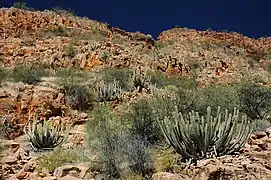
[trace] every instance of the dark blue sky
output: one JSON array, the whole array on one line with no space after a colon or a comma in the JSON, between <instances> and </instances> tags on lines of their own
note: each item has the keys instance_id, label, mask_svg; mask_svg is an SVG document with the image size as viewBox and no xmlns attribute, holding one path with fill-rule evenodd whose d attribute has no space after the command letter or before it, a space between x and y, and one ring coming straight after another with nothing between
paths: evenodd
<instances>
[{"instance_id":1,"label":"dark blue sky","mask_svg":"<svg viewBox=\"0 0 271 180\"><path fill-rule=\"evenodd\" d=\"M155 37L162 31L173 27L177 25L181 27L185 27L202 30L210 28L214 30L226 30L239 32L250 37L271 36L271 0L184 0L128 0L25 0L28 6L40 9L49 9L52 7L59 6L63 8L72 8L76 14L80 16L86 16L91 19L109 23L113 26L116 26L128 31L140 31L147 34L151 34ZM14 0L0 0L0 6L9 7L13 4Z\"/></svg>"}]
</instances>

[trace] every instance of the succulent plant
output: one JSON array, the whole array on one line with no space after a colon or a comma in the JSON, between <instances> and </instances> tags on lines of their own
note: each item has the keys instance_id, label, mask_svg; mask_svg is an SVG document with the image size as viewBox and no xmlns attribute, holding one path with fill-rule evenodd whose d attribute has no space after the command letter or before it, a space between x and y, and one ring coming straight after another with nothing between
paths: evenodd
<instances>
[{"instance_id":1,"label":"succulent plant","mask_svg":"<svg viewBox=\"0 0 271 180\"><path fill-rule=\"evenodd\" d=\"M98 99L101 102L109 101L120 100L122 99L122 91L120 86L119 85L118 81L113 80L115 81L112 83L105 84L104 81L102 81L97 85Z\"/></svg>"},{"instance_id":2,"label":"succulent plant","mask_svg":"<svg viewBox=\"0 0 271 180\"><path fill-rule=\"evenodd\" d=\"M146 74L142 74L140 71L136 70L135 70L131 79L132 81L133 87L139 90L138 91L138 92L142 92L143 89L145 89L149 90L149 88L151 84L151 77L146 76Z\"/></svg>"},{"instance_id":3,"label":"succulent plant","mask_svg":"<svg viewBox=\"0 0 271 180\"><path fill-rule=\"evenodd\" d=\"M172 119L167 117L162 120L157 120L165 137L170 145L181 155L184 160L192 161L196 162L198 160L215 156L215 157L234 153L239 151L244 146L248 139L251 133L254 125L250 122L244 114L241 118L238 111L235 107L233 114L229 113L226 109L224 119L221 118L220 107L218 107L217 113L216 117L212 117L211 112L211 108L207 107L207 117L199 116L199 113L193 111L188 114L187 119L180 113L176 110L173 114Z\"/></svg>"},{"instance_id":4,"label":"succulent plant","mask_svg":"<svg viewBox=\"0 0 271 180\"><path fill-rule=\"evenodd\" d=\"M35 120L31 122L29 121L27 122L24 128L24 130L27 135L31 145L35 150L50 150L56 147L61 145L67 140L70 130L70 126L66 125L62 123L54 124L51 122L45 120L41 121Z\"/></svg>"}]
</instances>

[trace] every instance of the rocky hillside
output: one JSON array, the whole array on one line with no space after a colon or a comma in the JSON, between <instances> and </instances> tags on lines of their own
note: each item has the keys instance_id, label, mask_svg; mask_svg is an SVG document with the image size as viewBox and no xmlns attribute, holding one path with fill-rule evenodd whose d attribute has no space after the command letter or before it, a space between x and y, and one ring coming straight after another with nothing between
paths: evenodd
<instances>
[{"instance_id":1,"label":"rocky hillside","mask_svg":"<svg viewBox=\"0 0 271 180\"><path fill-rule=\"evenodd\" d=\"M13 8L0 8L0 118L2 122L0 129L0 136L5 136L4 144L5 150L1 163L3 175L7 180L28 179L33 180L64 179L109 179L113 176L105 166L106 159L89 150L89 139L99 142L98 136L108 135L105 139L109 141L117 139L122 143L119 148L125 152L126 146L138 152L132 155L134 161L149 159L139 155L147 156L151 151L153 162L141 163L146 174L133 169L134 164L128 161L118 165L124 169L119 175L118 179L190 180L217 179L260 179L267 180L271 178L270 154L271 150L270 121L257 121L259 130L250 137L243 149L234 156L230 155L202 160L196 165L188 164L180 161L180 156L167 145L161 136L156 117L168 117L176 103L180 104L178 111L205 110L205 105L232 109L241 102L235 85L231 86L208 86L210 85L229 84L246 80L251 80L265 86L249 87L244 92L249 94L251 89L256 88L257 95L247 99L252 100L261 98L263 112L257 112L258 116L270 118L270 111L271 61L271 38L252 39L236 33L201 31L182 28L175 28L161 33L156 41L151 35L146 35L139 32L127 32L119 28L85 18L75 16L59 11L29 11ZM24 130L26 123L31 121L35 114L40 122L47 120L56 124L62 122L72 126L71 130L67 133L67 140L60 151L38 152L34 151ZM111 127L98 133L100 121L95 122L98 115L98 120L110 119L109 127L115 125L115 129L109 133ZM163 96L160 101L154 98L155 93ZM113 155L109 153L111 160L115 162ZM140 138L141 133L145 135L145 129L147 135ZM105 103L111 107L106 110ZM89 125L94 122L93 129ZM131 130L134 126L139 129ZM123 143L118 139L124 138ZM127 136L132 132L134 136ZM151 142L151 138L158 144ZM119 167L112 171L117 171Z\"/></svg>"},{"instance_id":2,"label":"rocky hillside","mask_svg":"<svg viewBox=\"0 0 271 180\"><path fill-rule=\"evenodd\" d=\"M149 35L145 35L141 33L130 33L114 27L84 18L58 14L52 11L38 12L25 11L12 8L6 9L2 8L0 11L0 30L1 34L0 47L1 62L2 66L13 67L17 62L32 63L42 63L50 68L79 66L84 69L93 69L101 67L129 67L147 69L156 69L170 74L195 77L199 83L206 85L207 84L228 83L241 80L242 78L250 76L258 79L261 83L268 84L270 81L270 73L268 73L268 67L270 67L271 51L270 38L262 38L255 40L236 33L224 33L204 31L198 31L179 28L172 29L161 33L157 42Z\"/></svg>"}]
</instances>

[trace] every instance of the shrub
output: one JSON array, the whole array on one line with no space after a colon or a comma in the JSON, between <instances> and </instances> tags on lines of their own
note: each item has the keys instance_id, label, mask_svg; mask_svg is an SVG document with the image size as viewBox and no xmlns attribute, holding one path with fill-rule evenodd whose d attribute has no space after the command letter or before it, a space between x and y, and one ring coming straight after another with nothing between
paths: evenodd
<instances>
[{"instance_id":1,"label":"shrub","mask_svg":"<svg viewBox=\"0 0 271 180\"><path fill-rule=\"evenodd\" d=\"M66 55L70 57L71 58L73 58L74 57L76 52L73 44L71 43L69 43L66 49Z\"/></svg>"},{"instance_id":2,"label":"shrub","mask_svg":"<svg viewBox=\"0 0 271 180\"><path fill-rule=\"evenodd\" d=\"M95 108L90 115L92 118L87 124L86 126L87 138L88 143L93 152L96 152L101 159L105 167L106 172L112 177L117 178L119 178L121 173L119 167L119 158L117 154L118 150L117 136L115 132L116 128L116 120L114 116L110 111L108 107L102 107L98 108Z\"/></svg>"},{"instance_id":3,"label":"shrub","mask_svg":"<svg viewBox=\"0 0 271 180\"><path fill-rule=\"evenodd\" d=\"M21 82L29 84L38 84L36 83L41 82L41 78L44 74L45 76L45 70L40 66L29 66L22 64L17 64L12 73L12 78L17 82L21 81Z\"/></svg>"},{"instance_id":4,"label":"shrub","mask_svg":"<svg viewBox=\"0 0 271 180\"><path fill-rule=\"evenodd\" d=\"M254 120L257 119L271 119L271 89L269 88L254 84L247 84L248 83L241 85L241 86L238 91L238 93L240 101L240 110L246 113L250 119Z\"/></svg>"},{"instance_id":5,"label":"shrub","mask_svg":"<svg viewBox=\"0 0 271 180\"><path fill-rule=\"evenodd\" d=\"M110 56L110 52L106 50L105 50L103 51L102 51L100 55L100 59L103 61L106 61Z\"/></svg>"},{"instance_id":6,"label":"shrub","mask_svg":"<svg viewBox=\"0 0 271 180\"><path fill-rule=\"evenodd\" d=\"M156 150L155 154L156 154L154 162L154 164L156 172L173 172L174 168L174 164L175 166L177 163L177 158L178 158L174 152L171 148L167 148L169 149Z\"/></svg>"},{"instance_id":7,"label":"shrub","mask_svg":"<svg viewBox=\"0 0 271 180\"><path fill-rule=\"evenodd\" d=\"M173 86L179 87L185 89L194 89L197 87L197 83L196 83L195 79L186 77L182 77L168 76L165 74L158 71L149 71L148 73L147 71L147 75L151 77L151 84L155 84L157 88L164 88L169 85L175 85Z\"/></svg>"},{"instance_id":8,"label":"shrub","mask_svg":"<svg viewBox=\"0 0 271 180\"><path fill-rule=\"evenodd\" d=\"M57 7L53 7L52 9L56 14L64 16L76 16L75 12L73 10L69 9L67 9L67 10L62 8L58 6Z\"/></svg>"},{"instance_id":9,"label":"shrub","mask_svg":"<svg viewBox=\"0 0 271 180\"><path fill-rule=\"evenodd\" d=\"M264 131L268 128L271 127L271 122L267 120L263 119L259 119L261 120L256 120L255 123L255 127L254 131Z\"/></svg>"},{"instance_id":10,"label":"shrub","mask_svg":"<svg viewBox=\"0 0 271 180\"><path fill-rule=\"evenodd\" d=\"M67 126L61 123L57 124L54 124L45 120L41 122L38 122L38 120L34 120L33 122L29 122L25 125L24 130L27 135L30 142L34 150L51 150L56 147L62 145L67 139L69 134L70 128Z\"/></svg>"},{"instance_id":11,"label":"shrub","mask_svg":"<svg viewBox=\"0 0 271 180\"><path fill-rule=\"evenodd\" d=\"M150 142L153 143L157 142L160 138L161 136L159 127L156 121L157 116L153 110L154 107L152 101L147 99L139 99L135 104L131 105L131 106L128 112L122 117L126 119L127 122L127 120L131 123L130 132L134 135L139 136L143 139L145 139Z\"/></svg>"},{"instance_id":12,"label":"shrub","mask_svg":"<svg viewBox=\"0 0 271 180\"><path fill-rule=\"evenodd\" d=\"M197 101L192 109L196 109L200 114L205 114L207 107L209 106L212 108L221 107L221 109L227 109L231 111L233 111L234 107L238 106L239 103L238 94L235 86L223 85L219 85L217 86L210 86L206 88L200 89L198 91L197 97Z\"/></svg>"},{"instance_id":13,"label":"shrub","mask_svg":"<svg viewBox=\"0 0 271 180\"><path fill-rule=\"evenodd\" d=\"M239 111L235 109L233 114L229 114L227 110L225 112L225 116L224 121L221 117L220 109L219 107L215 118L211 114L211 109L209 106L207 110L207 115L204 117L199 115L199 113L193 111L186 117L177 111L175 111L172 119L166 118L158 121L162 131L169 144L182 156L183 160L196 162L196 161L204 158L208 158L212 156L220 156L233 153L238 151L244 146L247 141L252 130L252 124L247 120L246 116L242 116L242 120L241 124L237 124L240 120Z\"/></svg>"},{"instance_id":14,"label":"shrub","mask_svg":"<svg viewBox=\"0 0 271 180\"><path fill-rule=\"evenodd\" d=\"M151 154L149 146L149 143L143 139L139 136L125 133L118 135L118 141L120 149L119 150L119 156L123 158L122 161L122 166L126 166L124 165L127 164L130 171L143 177L149 176L152 171L152 163ZM125 172L125 168L123 171Z\"/></svg>"},{"instance_id":15,"label":"shrub","mask_svg":"<svg viewBox=\"0 0 271 180\"><path fill-rule=\"evenodd\" d=\"M49 30L49 33L51 33L56 36L68 36L68 34L67 29L59 25L57 27L51 30Z\"/></svg>"},{"instance_id":16,"label":"shrub","mask_svg":"<svg viewBox=\"0 0 271 180\"><path fill-rule=\"evenodd\" d=\"M268 72L271 73L271 64L269 65L268 66Z\"/></svg>"},{"instance_id":17,"label":"shrub","mask_svg":"<svg viewBox=\"0 0 271 180\"><path fill-rule=\"evenodd\" d=\"M0 87L1 87L3 82L7 79L8 73L6 69L0 67Z\"/></svg>"},{"instance_id":18,"label":"shrub","mask_svg":"<svg viewBox=\"0 0 271 180\"><path fill-rule=\"evenodd\" d=\"M35 11L35 9L31 7L28 7L26 3L24 2L22 2L22 0L18 2L16 2L14 3L12 7L24 10L29 11Z\"/></svg>"},{"instance_id":19,"label":"shrub","mask_svg":"<svg viewBox=\"0 0 271 180\"><path fill-rule=\"evenodd\" d=\"M37 159L37 169L39 172L48 171L51 173L53 173L56 168L72 163L81 162L87 162L88 160L88 158L83 149L73 148L75 149L64 149L58 148L54 150L54 151L46 153Z\"/></svg>"},{"instance_id":20,"label":"shrub","mask_svg":"<svg viewBox=\"0 0 271 180\"><path fill-rule=\"evenodd\" d=\"M84 77L84 72L76 68L69 68L71 69L63 68L57 68L56 71L55 75L58 77L66 79L65 80L66 83L67 81L66 82L67 78L69 78L80 77L78 78Z\"/></svg>"},{"instance_id":21,"label":"shrub","mask_svg":"<svg viewBox=\"0 0 271 180\"><path fill-rule=\"evenodd\" d=\"M132 71L131 69L123 68L106 68L101 71L102 77L104 81L106 84L111 83L115 80L119 82L119 85L123 90L127 91L131 90L131 84L129 82L132 75Z\"/></svg>"},{"instance_id":22,"label":"shrub","mask_svg":"<svg viewBox=\"0 0 271 180\"><path fill-rule=\"evenodd\" d=\"M184 89L174 87L172 90L168 89L168 85L165 92L164 90L160 91L155 94L155 101L154 106L155 114L160 118L164 118L165 116L169 116L168 117L172 115L172 111L174 111L175 107L181 112L185 114L186 114L192 110L190 109L195 109L198 102L198 95L197 91Z\"/></svg>"},{"instance_id":23,"label":"shrub","mask_svg":"<svg viewBox=\"0 0 271 180\"><path fill-rule=\"evenodd\" d=\"M64 87L67 103L74 109L80 110L81 111L86 110L90 107L92 106L92 102L94 102L94 98L95 100L93 93L84 86L79 84L71 83L64 83L63 87Z\"/></svg>"},{"instance_id":24,"label":"shrub","mask_svg":"<svg viewBox=\"0 0 271 180\"><path fill-rule=\"evenodd\" d=\"M151 163L150 150L147 142L140 137L135 135L133 135L128 132L124 132L120 122L112 113L108 107L104 106L93 110L90 116L94 118L88 122L86 127L87 131L87 135L88 143L93 152L96 152L103 162L108 175L114 178L120 178L122 174L125 176L129 174L139 174L142 176L148 175L150 171L151 167Z\"/></svg>"},{"instance_id":25,"label":"shrub","mask_svg":"<svg viewBox=\"0 0 271 180\"><path fill-rule=\"evenodd\" d=\"M97 88L96 89L98 96L98 101L101 102L111 101L120 100L122 99L122 91L120 86L119 85L118 81L115 81L111 83L105 84L104 81L101 81L101 82L97 84Z\"/></svg>"}]
</instances>

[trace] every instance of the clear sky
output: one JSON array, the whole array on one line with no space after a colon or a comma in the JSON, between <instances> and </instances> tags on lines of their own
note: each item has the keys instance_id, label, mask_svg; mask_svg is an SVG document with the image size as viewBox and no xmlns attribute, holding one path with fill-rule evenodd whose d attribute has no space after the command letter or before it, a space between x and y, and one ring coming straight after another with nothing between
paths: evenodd
<instances>
[{"instance_id":1,"label":"clear sky","mask_svg":"<svg viewBox=\"0 0 271 180\"><path fill-rule=\"evenodd\" d=\"M256 38L263 36L271 36L271 0L184 0L113 0L25 0L28 6L39 9L49 9L56 6L62 7L63 9L68 8L72 9L77 15L89 17L91 19L101 21L128 31L140 31L147 34L151 34L155 37L162 31L176 26L192 28L192 29L205 30L209 28L215 30L226 30L239 32L247 36ZM14 2L14 0L0 0L0 7L10 7Z\"/></svg>"}]
</instances>

